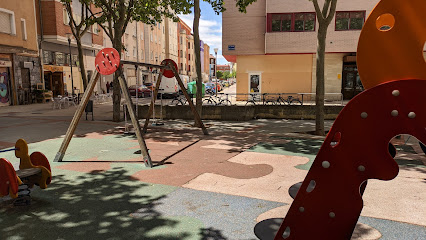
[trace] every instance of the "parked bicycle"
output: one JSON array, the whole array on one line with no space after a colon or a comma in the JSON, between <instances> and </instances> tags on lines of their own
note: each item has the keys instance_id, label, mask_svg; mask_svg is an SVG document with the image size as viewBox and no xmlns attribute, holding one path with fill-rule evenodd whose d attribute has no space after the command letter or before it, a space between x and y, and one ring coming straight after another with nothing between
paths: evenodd
<instances>
[{"instance_id":1,"label":"parked bicycle","mask_svg":"<svg viewBox=\"0 0 426 240\"><path fill-rule=\"evenodd\" d=\"M177 105L175 106L183 105L187 105L189 104L185 96L183 95L177 95L179 96L175 96L171 102L171 105ZM192 99L192 94L189 94L191 99Z\"/></svg>"},{"instance_id":2,"label":"parked bicycle","mask_svg":"<svg viewBox=\"0 0 426 240\"><path fill-rule=\"evenodd\" d=\"M209 98L203 100L203 105L221 105L230 106L232 101L228 100L228 96L226 93L226 98L223 98L223 94L219 96L211 95L210 94Z\"/></svg>"},{"instance_id":3,"label":"parked bicycle","mask_svg":"<svg viewBox=\"0 0 426 240\"><path fill-rule=\"evenodd\" d=\"M266 101L275 105L292 105L296 104L303 105L301 101L297 98L292 96L287 96L287 98L284 98L280 93L277 99L271 100Z\"/></svg>"}]
</instances>

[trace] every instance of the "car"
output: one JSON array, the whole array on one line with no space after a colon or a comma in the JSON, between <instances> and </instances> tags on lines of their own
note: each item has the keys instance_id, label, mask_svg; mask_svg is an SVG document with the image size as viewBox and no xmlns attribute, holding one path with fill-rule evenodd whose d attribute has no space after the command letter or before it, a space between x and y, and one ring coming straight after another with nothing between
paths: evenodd
<instances>
[{"instance_id":1,"label":"car","mask_svg":"<svg viewBox=\"0 0 426 240\"><path fill-rule=\"evenodd\" d=\"M144 97L151 96L151 91L147 86L143 85L138 85L140 86L134 85L133 85L129 87L129 91L131 96L136 96L136 92L138 93L137 97Z\"/></svg>"},{"instance_id":2,"label":"car","mask_svg":"<svg viewBox=\"0 0 426 240\"><path fill-rule=\"evenodd\" d=\"M151 90L149 91L154 91L155 89L155 85L152 83L145 83L143 84Z\"/></svg>"}]
</instances>

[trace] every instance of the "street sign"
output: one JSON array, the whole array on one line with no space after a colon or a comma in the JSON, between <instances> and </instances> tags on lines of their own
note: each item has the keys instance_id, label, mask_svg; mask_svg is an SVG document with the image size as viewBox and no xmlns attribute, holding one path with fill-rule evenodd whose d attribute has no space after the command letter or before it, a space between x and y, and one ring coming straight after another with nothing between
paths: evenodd
<instances>
[{"instance_id":1,"label":"street sign","mask_svg":"<svg viewBox=\"0 0 426 240\"><path fill-rule=\"evenodd\" d=\"M235 45L228 45L228 50L235 50Z\"/></svg>"}]
</instances>

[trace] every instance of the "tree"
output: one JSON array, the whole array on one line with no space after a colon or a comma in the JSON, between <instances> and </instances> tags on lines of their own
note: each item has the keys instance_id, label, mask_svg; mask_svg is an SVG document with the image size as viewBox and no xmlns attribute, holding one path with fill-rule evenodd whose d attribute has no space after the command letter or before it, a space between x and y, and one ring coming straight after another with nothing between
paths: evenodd
<instances>
[{"instance_id":1,"label":"tree","mask_svg":"<svg viewBox=\"0 0 426 240\"><path fill-rule=\"evenodd\" d=\"M315 9L319 25L317 40L316 69L316 98L315 96L316 105L315 109L316 115L316 127L315 131L316 135L325 135L324 126L324 105L325 83L324 76L325 54L327 31L329 25L334 16L336 10L337 0L325 0L322 10L321 10L317 0L308 0L312 1Z\"/></svg>"},{"instance_id":2,"label":"tree","mask_svg":"<svg viewBox=\"0 0 426 240\"><path fill-rule=\"evenodd\" d=\"M81 39L88 31L94 22L89 20L92 18L88 14L87 8L90 8L90 5L88 5L88 1L80 0L81 8L80 15L81 13L81 20L74 19L74 12L71 6L72 0L61 0L61 1L65 7L69 17L69 24L72 33L76 41L77 45L78 54L79 62L79 66L80 68L84 91L87 87L88 83L85 67L83 54L82 43ZM73 63L70 63L71 68Z\"/></svg>"},{"instance_id":3,"label":"tree","mask_svg":"<svg viewBox=\"0 0 426 240\"><path fill-rule=\"evenodd\" d=\"M189 3L193 1L194 9L194 15L193 28L194 34L195 56L195 62L197 77L197 89L201 89L202 85L201 65L200 48L199 25L200 16L201 16L200 4L200 0L190 0ZM204 2L208 2L212 7L216 14L218 14L226 10L224 6L224 0L203 0ZM240 12L246 13L247 6L258 0L235 0L237 6ZM202 95L201 91L197 91L196 98L196 109L201 117L202 111ZM194 126L200 127L196 121Z\"/></svg>"},{"instance_id":4,"label":"tree","mask_svg":"<svg viewBox=\"0 0 426 240\"><path fill-rule=\"evenodd\" d=\"M223 72L221 71L217 71L216 74L217 79L222 79L223 77Z\"/></svg>"},{"instance_id":5,"label":"tree","mask_svg":"<svg viewBox=\"0 0 426 240\"><path fill-rule=\"evenodd\" d=\"M231 76L230 72L229 71L225 71L223 74L223 78L226 80L230 78Z\"/></svg>"},{"instance_id":6,"label":"tree","mask_svg":"<svg viewBox=\"0 0 426 240\"><path fill-rule=\"evenodd\" d=\"M141 22L152 25L162 21L162 17L170 18L177 22L178 20L176 14L182 13L187 14L191 12L190 10L192 6L190 2L183 0L108 0L79 0L82 1L87 1L94 4L101 11L94 13L89 9L92 15L95 16L94 20L101 26L105 33L111 40L114 48L118 51L121 57L123 48L122 39L128 24L133 21ZM118 74L122 72L121 66L114 77L113 84L113 121L118 122L120 121L120 104L121 98L120 85L118 79Z\"/></svg>"}]
</instances>

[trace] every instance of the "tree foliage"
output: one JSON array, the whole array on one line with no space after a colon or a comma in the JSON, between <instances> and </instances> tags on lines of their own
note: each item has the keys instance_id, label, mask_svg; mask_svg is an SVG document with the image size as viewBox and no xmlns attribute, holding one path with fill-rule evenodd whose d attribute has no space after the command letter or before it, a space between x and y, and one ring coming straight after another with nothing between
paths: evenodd
<instances>
[{"instance_id":1,"label":"tree foliage","mask_svg":"<svg viewBox=\"0 0 426 240\"><path fill-rule=\"evenodd\" d=\"M217 71L216 74L217 79L222 79L223 77L223 72L221 71Z\"/></svg>"},{"instance_id":2,"label":"tree foliage","mask_svg":"<svg viewBox=\"0 0 426 240\"><path fill-rule=\"evenodd\" d=\"M146 24L153 25L162 21L164 17L173 19L174 21L178 21L177 14L186 14L191 13L192 4L190 2L182 0L83 0L88 1L96 6L98 10L95 12L91 11L93 21L99 24L99 25L110 39L114 48L119 52L121 57L123 47L122 36L123 36L129 23L133 21L141 22ZM121 98L120 87L117 74L115 74L113 85L113 121L120 122L120 104ZM120 73L122 72L121 66L117 72Z\"/></svg>"}]
</instances>

